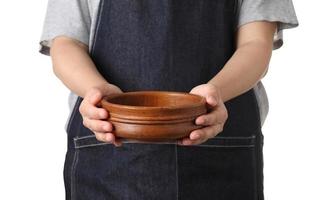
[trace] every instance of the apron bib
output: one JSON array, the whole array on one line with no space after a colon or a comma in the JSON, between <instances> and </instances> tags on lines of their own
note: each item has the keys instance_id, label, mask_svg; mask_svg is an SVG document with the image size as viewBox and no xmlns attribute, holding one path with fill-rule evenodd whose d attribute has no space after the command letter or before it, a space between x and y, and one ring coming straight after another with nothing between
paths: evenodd
<instances>
[{"instance_id":1,"label":"apron bib","mask_svg":"<svg viewBox=\"0 0 328 200\"><path fill-rule=\"evenodd\" d=\"M151 143L129 142L118 148L113 145L97 141L93 133L83 125L81 116L78 109L83 99L79 96L68 124L68 149L65 162L64 173L66 199L79 200L84 199L153 200L174 200L208 199L225 200L254 200L263 199L263 178L262 151L263 139L257 102L253 89L225 103L228 109L229 117L222 133L202 144L191 146L180 146L175 143ZM96 29L90 54L100 73L111 83L121 88L124 92L142 90L159 90L188 92L195 86L206 83L220 71L235 51L236 1L232 0L101 0Z\"/></svg>"}]
</instances>

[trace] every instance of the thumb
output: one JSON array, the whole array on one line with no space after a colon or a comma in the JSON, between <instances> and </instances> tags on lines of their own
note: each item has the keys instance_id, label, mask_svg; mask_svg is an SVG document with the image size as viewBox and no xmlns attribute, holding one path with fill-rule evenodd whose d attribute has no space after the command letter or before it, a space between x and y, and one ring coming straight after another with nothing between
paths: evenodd
<instances>
[{"instance_id":1,"label":"thumb","mask_svg":"<svg viewBox=\"0 0 328 200\"><path fill-rule=\"evenodd\" d=\"M87 101L91 104L94 105L98 104L101 100L102 98L102 94L100 90L98 89L93 88L93 89L90 90L86 96Z\"/></svg>"},{"instance_id":2,"label":"thumb","mask_svg":"<svg viewBox=\"0 0 328 200\"><path fill-rule=\"evenodd\" d=\"M206 95L206 100L207 104L211 106L212 107L214 107L218 105L218 101L217 97L216 97L213 95L208 95L207 97Z\"/></svg>"}]
</instances>

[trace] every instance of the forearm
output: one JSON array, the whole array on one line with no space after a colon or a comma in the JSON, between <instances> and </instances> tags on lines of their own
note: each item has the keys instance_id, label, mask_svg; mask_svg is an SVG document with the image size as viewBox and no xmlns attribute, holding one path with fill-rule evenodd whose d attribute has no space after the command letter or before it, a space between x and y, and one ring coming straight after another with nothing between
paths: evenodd
<instances>
[{"instance_id":1,"label":"forearm","mask_svg":"<svg viewBox=\"0 0 328 200\"><path fill-rule=\"evenodd\" d=\"M221 93L222 98L224 102L229 100L247 91L256 85L261 79L265 74L268 68L269 62L272 54L273 36L275 30L275 26L271 25L264 35L266 37L258 37L252 36L255 34L247 33L242 35L244 36L240 36L237 49L234 54L219 73L208 82L218 87Z\"/></svg>"},{"instance_id":2,"label":"forearm","mask_svg":"<svg viewBox=\"0 0 328 200\"><path fill-rule=\"evenodd\" d=\"M88 53L88 47L76 41L63 37L59 37L61 38L56 38L53 42L50 53L52 60L53 66L53 70L55 74L68 88L79 96L83 97L90 88L95 87L100 87L103 85L108 84L107 82L98 71Z\"/></svg>"},{"instance_id":3,"label":"forearm","mask_svg":"<svg viewBox=\"0 0 328 200\"><path fill-rule=\"evenodd\" d=\"M222 98L224 102L229 100L247 91L253 87L263 76L266 72L271 55L271 48L268 44L254 43L250 43L238 49L233 56L219 73L211 80L208 82L217 86L220 90Z\"/></svg>"}]
</instances>

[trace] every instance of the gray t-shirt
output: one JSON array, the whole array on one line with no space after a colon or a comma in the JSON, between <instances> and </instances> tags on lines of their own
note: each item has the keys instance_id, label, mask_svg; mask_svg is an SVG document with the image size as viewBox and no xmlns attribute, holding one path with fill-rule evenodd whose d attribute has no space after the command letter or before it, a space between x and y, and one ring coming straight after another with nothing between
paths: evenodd
<instances>
[{"instance_id":1,"label":"gray t-shirt","mask_svg":"<svg viewBox=\"0 0 328 200\"><path fill-rule=\"evenodd\" d=\"M51 40L58 36L67 36L83 43L90 47L92 42L96 24L96 18L101 0L48 0L48 6L42 34L40 41L40 52L48 56L51 45ZM245 24L256 21L274 21L278 23L278 27L274 39L274 49L280 48L283 44L283 30L286 29L298 26L298 22L293 5L292 0L238 0L238 11L236 29ZM267 96L264 87L260 81L254 88L257 99L261 117L261 123L263 124L267 115L269 106ZM77 95L71 92L69 99L69 108L72 111L77 98Z\"/></svg>"}]
</instances>

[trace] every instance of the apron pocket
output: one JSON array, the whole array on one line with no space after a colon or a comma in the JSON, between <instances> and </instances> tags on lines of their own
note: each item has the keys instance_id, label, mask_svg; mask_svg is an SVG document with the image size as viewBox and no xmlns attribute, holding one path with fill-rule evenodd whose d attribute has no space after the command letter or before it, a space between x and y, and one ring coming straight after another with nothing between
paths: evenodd
<instances>
[{"instance_id":1,"label":"apron pocket","mask_svg":"<svg viewBox=\"0 0 328 200\"><path fill-rule=\"evenodd\" d=\"M158 145L147 143L136 143L125 141L122 147L116 147L112 144L98 141L94 135L88 135L90 136L74 137L75 153L75 161L72 168L72 189L76 199L158 199L160 200L175 199L176 195L176 150L175 145L170 144Z\"/></svg>"},{"instance_id":2,"label":"apron pocket","mask_svg":"<svg viewBox=\"0 0 328 200\"><path fill-rule=\"evenodd\" d=\"M256 136L244 137L218 137L213 138L202 144L193 146L178 146L178 166L179 188L179 199L196 199L237 200L253 200L257 199L256 170Z\"/></svg>"}]
</instances>

